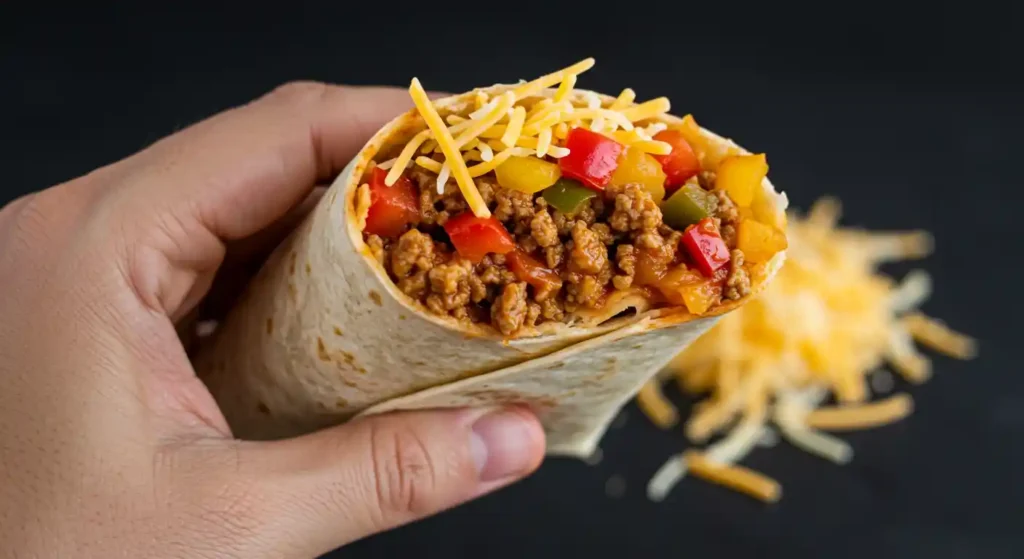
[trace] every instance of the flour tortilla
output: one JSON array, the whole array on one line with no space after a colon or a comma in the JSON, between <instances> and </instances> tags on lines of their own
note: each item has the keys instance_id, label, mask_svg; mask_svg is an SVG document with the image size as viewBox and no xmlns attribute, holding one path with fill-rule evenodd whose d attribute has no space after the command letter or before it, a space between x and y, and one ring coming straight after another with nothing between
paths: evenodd
<instances>
[{"instance_id":1,"label":"flour tortilla","mask_svg":"<svg viewBox=\"0 0 1024 559\"><path fill-rule=\"evenodd\" d=\"M247 439L272 439L298 435L364 415L394 410L518 402L531 405L543 419L551 454L586 456L618 409L659 369L717 321L717 317L741 305L765 286L785 260L784 251L752 273L752 295L738 301L725 301L708 314L696 318L681 308L649 310L645 298L629 291L618 293L602 310L577 313L569 324L547 323L506 340L488 324L468 324L434 314L399 291L363 241L360 228L367 210L355 194L376 154L395 150L426 126L414 109L382 127L338 177L310 216L275 251L195 360L196 370L215 397L236 436ZM473 103L474 91L435 101L441 115L464 111ZM788 203L766 178L762 185L782 215ZM737 147L733 142L703 130L712 143ZM494 96L514 86L498 85L483 90ZM661 120L673 126L680 120L668 115ZM614 318L628 308L635 314Z\"/></svg>"}]
</instances>

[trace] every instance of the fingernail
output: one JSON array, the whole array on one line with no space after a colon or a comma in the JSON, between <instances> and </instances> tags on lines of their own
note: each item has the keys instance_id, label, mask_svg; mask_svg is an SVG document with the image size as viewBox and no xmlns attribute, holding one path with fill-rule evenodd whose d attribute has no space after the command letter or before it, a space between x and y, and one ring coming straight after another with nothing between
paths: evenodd
<instances>
[{"instance_id":1,"label":"fingernail","mask_svg":"<svg viewBox=\"0 0 1024 559\"><path fill-rule=\"evenodd\" d=\"M471 449L481 481L494 481L526 473L534 460L532 453L534 429L528 419L515 411L503 410L490 413L478 419L472 426Z\"/></svg>"}]
</instances>

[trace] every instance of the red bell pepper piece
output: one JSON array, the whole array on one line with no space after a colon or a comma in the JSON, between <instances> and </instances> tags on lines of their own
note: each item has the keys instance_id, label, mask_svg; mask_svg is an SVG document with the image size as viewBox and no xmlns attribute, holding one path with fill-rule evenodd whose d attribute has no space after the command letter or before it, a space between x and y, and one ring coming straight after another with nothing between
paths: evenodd
<instances>
[{"instance_id":1,"label":"red bell pepper piece","mask_svg":"<svg viewBox=\"0 0 1024 559\"><path fill-rule=\"evenodd\" d=\"M445 221L444 228L459 255L475 263L479 262L488 253L506 254L515 248L514 239L500 222L494 218L481 218L476 216L469 210Z\"/></svg>"},{"instance_id":2,"label":"red bell pepper piece","mask_svg":"<svg viewBox=\"0 0 1024 559\"><path fill-rule=\"evenodd\" d=\"M672 152L667 155L658 155L654 156L661 164L666 177L665 185L667 193L672 193L692 177L698 174L701 170L700 162L692 148L679 131L675 130L663 130L655 135L653 139L667 143L672 146Z\"/></svg>"},{"instance_id":3,"label":"red bell pepper piece","mask_svg":"<svg viewBox=\"0 0 1024 559\"><path fill-rule=\"evenodd\" d=\"M509 268L519 280L531 284L538 292L545 292L559 289L562 285L562 281L558 274L546 267L540 262L521 250L517 249L506 255L506 261Z\"/></svg>"},{"instance_id":4,"label":"red bell pepper piece","mask_svg":"<svg viewBox=\"0 0 1024 559\"><path fill-rule=\"evenodd\" d=\"M681 242L687 253L704 276L713 277L716 270L720 269L730 261L730 252L712 218L704 218L694 225L689 226L684 232Z\"/></svg>"},{"instance_id":5,"label":"red bell pepper piece","mask_svg":"<svg viewBox=\"0 0 1024 559\"><path fill-rule=\"evenodd\" d=\"M419 215L418 194L416 188L408 178L403 175L390 187L385 185L384 180L388 172L375 166L369 183L371 203L366 219L365 232L388 238L397 237L404 232L408 224L418 221Z\"/></svg>"},{"instance_id":6,"label":"red bell pepper piece","mask_svg":"<svg viewBox=\"0 0 1024 559\"><path fill-rule=\"evenodd\" d=\"M574 128L569 131L566 140L565 147L569 149L570 153L558 160L562 175L578 180L588 187L601 191L608 183L618 164L618 158L624 149L623 145L605 136L583 128Z\"/></svg>"}]
</instances>

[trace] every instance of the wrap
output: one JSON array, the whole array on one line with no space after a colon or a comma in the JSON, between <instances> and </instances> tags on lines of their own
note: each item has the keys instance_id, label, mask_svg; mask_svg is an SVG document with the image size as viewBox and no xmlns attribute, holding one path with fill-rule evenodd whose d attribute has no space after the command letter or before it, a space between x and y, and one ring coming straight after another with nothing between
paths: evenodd
<instances>
[{"instance_id":1,"label":"wrap","mask_svg":"<svg viewBox=\"0 0 1024 559\"><path fill-rule=\"evenodd\" d=\"M195 358L195 368L219 404L236 437L251 439L271 439L296 435L346 421L356 416L396 410L516 403L530 405L537 413L546 431L549 455L589 456L614 415L646 382L691 342L712 327L721 315L743 304L765 287L785 260L784 249L751 271L751 294L737 301L725 301L702 316L694 316L684 307L650 308L645 298L628 291L615 294L599 311L579 312L564 323L545 323L508 338L485 324L472 324L432 313L398 289L364 241L361 229L367 212L356 192L378 153L392 153L426 126L418 111L412 109L381 128L335 180L311 215L277 248ZM493 97L517 86L497 85L433 101L440 114L467 114L481 91ZM778 216L784 216L787 201L765 177L760 186ZM709 145L748 153L731 141L700 128ZM577 89L570 97L583 104L595 94ZM665 114L655 119L672 127L681 124L679 118ZM552 97L556 89L539 90L537 97ZM615 98L597 94L606 105Z\"/></svg>"}]
</instances>

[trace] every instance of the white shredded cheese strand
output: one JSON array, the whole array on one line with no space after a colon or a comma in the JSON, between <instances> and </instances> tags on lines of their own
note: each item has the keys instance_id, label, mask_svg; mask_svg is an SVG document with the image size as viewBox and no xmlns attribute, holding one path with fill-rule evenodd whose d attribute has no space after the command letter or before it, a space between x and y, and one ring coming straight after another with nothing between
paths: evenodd
<instances>
[{"instance_id":1,"label":"white shredded cheese strand","mask_svg":"<svg viewBox=\"0 0 1024 559\"><path fill-rule=\"evenodd\" d=\"M446 161L441 167L440 171L438 174L436 182L437 184L437 194L440 195L444 194L445 186L448 179L451 171L449 166Z\"/></svg>"},{"instance_id":2,"label":"white shredded cheese strand","mask_svg":"<svg viewBox=\"0 0 1024 559\"><path fill-rule=\"evenodd\" d=\"M377 167L383 170L390 170L397 160L397 158L393 158L377 164Z\"/></svg>"},{"instance_id":3,"label":"white shredded cheese strand","mask_svg":"<svg viewBox=\"0 0 1024 559\"><path fill-rule=\"evenodd\" d=\"M547 153L551 146L552 134L551 128L545 128L539 133L538 137L536 153L537 157L543 158Z\"/></svg>"},{"instance_id":4,"label":"white shredded cheese strand","mask_svg":"<svg viewBox=\"0 0 1024 559\"><path fill-rule=\"evenodd\" d=\"M548 149L548 155L555 159L559 159L568 155L569 155L570 151L568 148L557 146L553 146Z\"/></svg>"},{"instance_id":5,"label":"white shredded cheese strand","mask_svg":"<svg viewBox=\"0 0 1024 559\"><path fill-rule=\"evenodd\" d=\"M929 296L932 290L932 283L930 275L922 270L914 270L908 274L891 294L890 299L890 307L894 313L900 314L919 307Z\"/></svg>"},{"instance_id":6,"label":"white shredded cheese strand","mask_svg":"<svg viewBox=\"0 0 1024 559\"><path fill-rule=\"evenodd\" d=\"M469 114L469 120L478 120L492 111L501 100L502 96L498 96L491 99L479 109Z\"/></svg>"},{"instance_id":7,"label":"white shredded cheese strand","mask_svg":"<svg viewBox=\"0 0 1024 559\"><path fill-rule=\"evenodd\" d=\"M487 162L491 161L494 155L491 146L484 142L480 142L477 146L480 152L482 161Z\"/></svg>"},{"instance_id":8,"label":"white shredded cheese strand","mask_svg":"<svg viewBox=\"0 0 1024 559\"><path fill-rule=\"evenodd\" d=\"M647 487L647 495L649 499L656 502L661 501L667 496L674 486L678 484L686 475L688 467L687 463L680 453L669 458L658 470L650 480Z\"/></svg>"}]
</instances>

